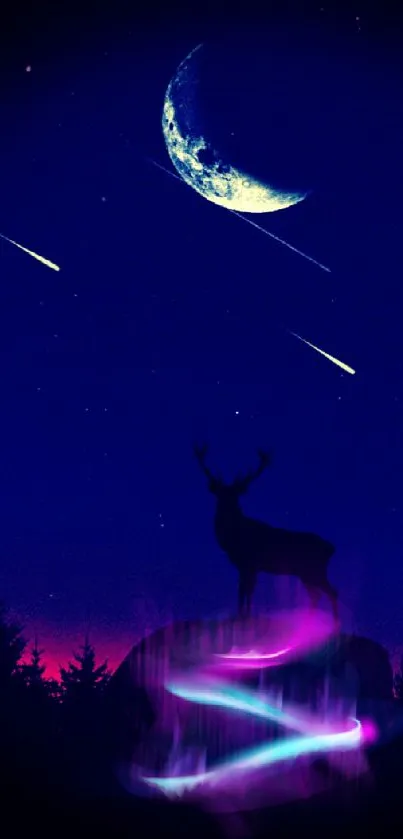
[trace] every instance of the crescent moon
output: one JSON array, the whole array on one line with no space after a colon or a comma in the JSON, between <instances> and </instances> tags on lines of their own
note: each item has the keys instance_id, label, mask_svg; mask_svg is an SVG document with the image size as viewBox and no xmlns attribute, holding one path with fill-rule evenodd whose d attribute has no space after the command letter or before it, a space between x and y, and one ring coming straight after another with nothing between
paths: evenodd
<instances>
[{"instance_id":1,"label":"crescent moon","mask_svg":"<svg viewBox=\"0 0 403 839\"><path fill-rule=\"evenodd\" d=\"M308 193L290 193L277 190L223 161L218 153L203 135L201 129L197 124L197 106L196 95L199 82L197 57L202 45L200 44L182 61L167 88L164 101L162 119L162 131L169 156L175 168L183 180L198 193L211 202L236 212L261 213L273 212L290 207L304 200Z\"/></svg>"}]
</instances>

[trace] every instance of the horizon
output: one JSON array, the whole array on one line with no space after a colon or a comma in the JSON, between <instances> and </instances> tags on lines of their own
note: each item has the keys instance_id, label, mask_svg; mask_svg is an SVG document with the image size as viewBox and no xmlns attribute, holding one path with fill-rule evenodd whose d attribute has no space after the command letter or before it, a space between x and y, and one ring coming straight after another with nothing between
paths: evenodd
<instances>
[{"instance_id":1,"label":"horizon","mask_svg":"<svg viewBox=\"0 0 403 839\"><path fill-rule=\"evenodd\" d=\"M95 652L97 666L107 660L109 671L113 674L137 645L145 638L162 628L167 627L172 623L181 623L182 619L176 621L167 620L148 628L143 633L139 630L133 632L133 636L128 634L119 640L103 639L97 633L95 629L89 631L83 626L82 632L77 632L68 639L62 638L56 639L49 636L47 642L41 642L41 636L36 634L39 649L43 650L42 664L46 666L45 677L60 680L60 667L66 667L72 661L75 653L80 651L87 635L89 641ZM400 671L403 653L403 641L400 649L389 650L379 639L351 629L344 634L368 638L379 643L387 651L394 675ZM26 662L29 657L35 641L35 632L29 637L23 630L22 635L28 640L21 662ZM210 615L206 620L223 618L223 613L219 612L216 616Z\"/></svg>"}]
</instances>

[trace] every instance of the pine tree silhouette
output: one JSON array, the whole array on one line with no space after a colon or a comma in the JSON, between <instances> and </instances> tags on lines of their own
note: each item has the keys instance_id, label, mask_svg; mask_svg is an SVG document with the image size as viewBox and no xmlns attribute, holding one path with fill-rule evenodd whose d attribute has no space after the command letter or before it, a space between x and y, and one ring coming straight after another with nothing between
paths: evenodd
<instances>
[{"instance_id":1,"label":"pine tree silhouette","mask_svg":"<svg viewBox=\"0 0 403 839\"><path fill-rule=\"evenodd\" d=\"M74 661L70 662L66 668L60 668L61 680L62 703L61 707L62 715L63 747L70 784L81 790L88 787L97 774L102 760L103 742L102 703L105 688L110 678L107 661L97 667L94 649L87 636L80 652L74 654Z\"/></svg>"},{"instance_id":2,"label":"pine tree silhouette","mask_svg":"<svg viewBox=\"0 0 403 839\"><path fill-rule=\"evenodd\" d=\"M20 678L21 674L21 659L26 647L26 641L22 635L22 627L7 620L7 610L4 604L0 603L0 689L6 689L13 686Z\"/></svg>"},{"instance_id":3,"label":"pine tree silhouette","mask_svg":"<svg viewBox=\"0 0 403 839\"><path fill-rule=\"evenodd\" d=\"M0 784L15 783L20 784L25 776L26 768L30 761L30 746L28 742L28 735L30 727L30 704L27 700L27 691L23 673L23 666L21 659L26 646L26 642L22 635L22 628L8 619L7 609L1 603L0 608L0 736L2 759L0 770ZM38 751L35 758L38 764Z\"/></svg>"},{"instance_id":4,"label":"pine tree silhouette","mask_svg":"<svg viewBox=\"0 0 403 839\"><path fill-rule=\"evenodd\" d=\"M28 690L31 697L60 700L60 686L56 680L51 678L45 678L46 665L43 662L43 657L45 650L39 649L37 637L35 637L34 645L31 650L31 657L29 662L23 664L20 668L21 675Z\"/></svg>"},{"instance_id":5,"label":"pine tree silhouette","mask_svg":"<svg viewBox=\"0 0 403 839\"><path fill-rule=\"evenodd\" d=\"M28 660L19 666L19 692L14 703L14 711L16 715L15 747L19 766L18 771L19 777L26 776L28 786L35 785L36 789L40 788L49 789L53 782L58 755L58 743L60 724L60 711L53 695L53 681L45 678L46 667L43 661L43 650L39 648L36 637Z\"/></svg>"},{"instance_id":6,"label":"pine tree silhouette","mask_svg":"<svg viewBox=\"0 0 403 839\"><path fill-rule=\"evenodd\" d=\"M67 668L60 667L62 693L64 702L85 704L93 699L95 695L99 696L103 691L109 681L111 675L108 669L108 665L107 661L97 667L95 662L96 658L94 648L86 637L84 644L81 648L81 653L74 653L74 662L70 662Z\"/></svg>"},{"instance_id":7,"label":"pine tree silhouette","mask_svg":"<svg viewBox=\"0 0 403 839\"><path fill-rule=\"evenodd\" d=\"M31 652L31 659L29 663L22 665L21 669L25 682L27 686L34 689L37 688L42 689L45 685L44 673L46 669L46 665L42 663L42 658L45 651L38 648L37 638L35 638L35 642Z\"/></svg>"}]
</instances>

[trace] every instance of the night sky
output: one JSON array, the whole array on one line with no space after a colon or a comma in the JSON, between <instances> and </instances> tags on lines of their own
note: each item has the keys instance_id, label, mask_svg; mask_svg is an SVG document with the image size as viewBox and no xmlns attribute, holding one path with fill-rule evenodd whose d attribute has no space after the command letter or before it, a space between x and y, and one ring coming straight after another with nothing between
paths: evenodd
<instances>
[{"instance_id":1,"label":"night sky","mask_svg":"<svg viewBox=\"0 0 403 839\"><path fill-rule=\"evenodd\" d=\"M278 526L317 532L337 545L329 575L340 590L344 624L384 642L394 657L403 647L403 567L402 544L403 482L403 299L401 256L403 161L402 65L396 27L382 15L370 20L354 6L336 21L329 8L313 7L314 41L324 47L312 53L307 21L248 20L247 47L255 57L230 72L231 51L245 25L240 14L231 23L232 43L224 14L204 9L193 22L180 13L135 15L113 3L114 12L59 17L37 7L35 19L10 20L2 33L0 91L1 233L61 266L58 274L8 243L0 241L0 374L1 378L0 517L0 595L47 651L49 673L66 660L89 628L98 652L115 666L142 632L168 619L228 613L236 603L236 574L213 540L214 501L192 454L193 440L208 440L211 465L228 477L255 464L258 446L273 451L273 464L245 498L245 511ZM211 39L221 60L210 74L215 80L203 103L210 133L256 174L312 188L312 194L300 206L252 219L332 269L326 273L147 163L147 156L173 171L162 139L161 112L166 87L178 64L197 43ZM266 607L297 602L299 588L262 577L256 601ZM292 330L357 370L351 377L287 333ZM304 56L315 56L305 73Z\"/></svg>"}]
</instances>

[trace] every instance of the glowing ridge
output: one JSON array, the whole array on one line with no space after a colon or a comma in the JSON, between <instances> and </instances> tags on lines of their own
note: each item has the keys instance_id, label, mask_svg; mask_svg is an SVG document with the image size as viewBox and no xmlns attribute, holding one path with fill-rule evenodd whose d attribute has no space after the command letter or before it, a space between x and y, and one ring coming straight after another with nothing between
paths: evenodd
<instances>
[{"instance_id":1,"label":"glowing ridge","mask_svg":"<svg viewBox=\"0 0 403 839\"><path fill-rule=\"evenodd\" d=\"M340 752L358 749L364 744L376 739L377 732L373 723L361 722L353 717L343 721L325 722L291 704L281 708L273 704L270 696L254 692L235 683L229 679L229 670L242 672L250 668L259 669L280 665L291 658L298 658L301 652L321 646L335 631L319 619L302 622L303 633L288 639L288 645L269 652L266 645L262 651L232 649L228 654L215 654L197 669L172 672L165 684L165 689L172 695L189 702L221 708L255 717L285 728L293 733L281 741L272 741L250 748L219 762L207 770L188 775L157 777L141 774L141 782L168 796L182 796L186 793L200 789L204 793L217 793L217 787L231 789L231 785L265 767L315 753Z\"/></svg>"},{"instance_id":2,"label":"glowing ridge","mask_svg":"<svg viewBox=\"0 0 403 839\"><path fill-rule=\"evenodd\" d=\"M218 658L227 659L237 659L241 660L246 659L257 659L262 662L268 659L277 659L283 656L293 649L289 646L272 653L262 653L255 650L251 650L247 652L241 653L243 652L231 651L230 653L220 654L216 654Z\"/></svg>"},{"instance_id":3,"label":"glowing ridge","mask_svg":"<svg viewBox=\"0 0 403 839\"><path fill-rule=\"evenodd\" d=\"M209 682L205 680L197 682L195 678L185 681L166 684L166 689L175 696L191 702L225 708L253 715L266 720L278 723L287 728L307 734L323 735L349 733L350 729L346 732L329 732L329 725L325 723L319 723L307 715L303 716L297 709L290 705L284 710L269 704L247 689L242 689L227 682Z\"/></svg>"},{"instance_id":4,"label":"glowing ridge","mask_svg":"<svg viewBox=\"0 0 403 839\"><path fill-rule=\"evenodd\" d=\"M166 689L174 695L191 702L221 707L249 714L280 723L299 731L298 718L285 713L280 709L269 705L249 691L240 689L228 683L217 683L209 685L204 681L198 686L196 682L180 683L166 683Z\"/></svg>"},{"instance_id":5,"label":"glowing ridge","mask_svg":"<svg viewBox=\"0 0 403 839\"><path fill-rule=\"evenodd\" d=\"M267 666L270 662L274 661L277 663L278 659L283 658L294 650L289 646L271 653L262 653L255 650L251 650L247 652L237 652L233 650L229 653L221 654L215 654L216 657L226 662L235 662L240 665L244 662L249 667L261 668L263 666Z\"/></svg>"},{"instance_id":6,"label":"glowing ridge","mask_svg":"<svg viewBox=\"0 0 403 839\"><path fill-rule=\"evenodd\" d=\"M182 795L185 791L193 789L202 783L219 781L236 772L249 771L282 761L317 752L355 749L363 742L361 721L353 720L355 727L345 732L289 738L281 742L262 746L243 752L235 758L223 762L213 769L206 772L190 776L174 777L144 777L143 781L149 785L158 788L167 794Z\"/></svg>"}]
</instances>

